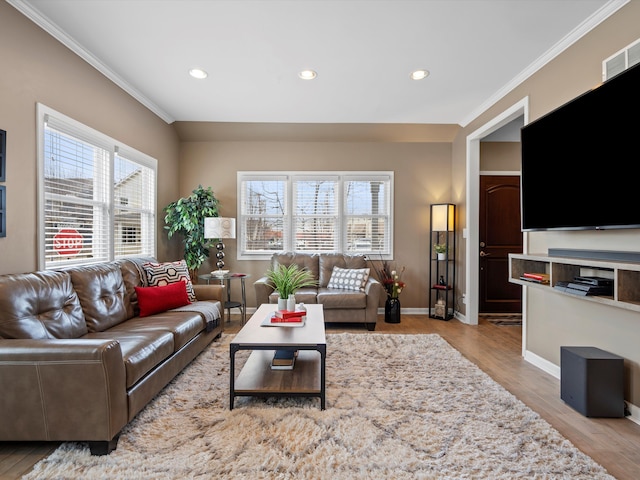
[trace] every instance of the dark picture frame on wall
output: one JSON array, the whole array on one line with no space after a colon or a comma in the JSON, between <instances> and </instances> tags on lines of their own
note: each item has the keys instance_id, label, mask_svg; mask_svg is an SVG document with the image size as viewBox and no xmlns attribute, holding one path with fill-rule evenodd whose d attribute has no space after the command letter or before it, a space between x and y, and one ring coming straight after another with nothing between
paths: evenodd
<instances>
[{"instance_id":1,"label":"dark picture frame on wall","mask_svg":"<svg viewBox=\"0 0 640 480\"><path fill-rule=\"evenodd\" d=\"M6 131L0 129L0 182L4 182L6 179Z\"/></svg>"},{"instance_id":2,"label":"dark picture frame on wall","mask_svg":"<svg viewBox=\"0 0 640 480\"><path fill-rule=\"evenodd\" d=\"M6 186L0 186L0 237L6 237Z\"/></svg>"}]
</instances>

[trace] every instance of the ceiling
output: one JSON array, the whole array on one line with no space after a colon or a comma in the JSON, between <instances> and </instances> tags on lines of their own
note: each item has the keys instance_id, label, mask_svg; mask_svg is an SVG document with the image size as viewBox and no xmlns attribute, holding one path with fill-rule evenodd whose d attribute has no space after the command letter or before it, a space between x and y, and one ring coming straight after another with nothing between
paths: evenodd
<instances>
[{"instance_id":1,"label":"ceiling","mask_svg":"<svg viewBox=\"0 0 640 480\"><path fill-rule=\"evenodd\" d=\"M204 0L6 0L169 123L176 121L209 122L416 124L465 124L624 4L624 0ZM192 66L207 70L208 78L198 81L187 74ZM420 82L409 79L410 72L419 68L429 70L430 75ZM315 80L301 80L296 74L307 67L318 72Z\"/></svg>"}]
</instances>

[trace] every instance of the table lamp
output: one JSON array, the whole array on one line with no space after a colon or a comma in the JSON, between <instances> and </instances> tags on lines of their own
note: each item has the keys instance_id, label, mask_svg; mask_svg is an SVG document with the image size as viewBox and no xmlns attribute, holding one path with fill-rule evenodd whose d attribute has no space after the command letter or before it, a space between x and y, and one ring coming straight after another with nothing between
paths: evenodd
<instances>
[{"instance_id":1,"label":"table lamp","mask_svg":"<svg viewBox=\"0 0 640 480\"><path fill-rule=\"evenodd\" d=\"M224 266L224 250L225 246L221 239L236 239L235 218L219 217L206 217L204 225L204 237L207 239L217 239L216 247L217 251L216 256L217 261L216 265L221 274Z\"/></svg>"}]
</instances>

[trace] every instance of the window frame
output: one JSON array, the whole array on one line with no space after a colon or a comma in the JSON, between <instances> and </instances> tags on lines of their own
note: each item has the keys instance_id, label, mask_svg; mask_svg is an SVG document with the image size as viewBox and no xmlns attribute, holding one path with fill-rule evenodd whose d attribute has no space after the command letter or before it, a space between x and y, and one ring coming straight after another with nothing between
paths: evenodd
<instances>
[{"instance_id":1,"label":"window frame","mask_svg":"<svg viewBox=\"0 0 640 480\"><path fill-rule=\"evenodd\" d=\"M237 260L269 260L274 253L281 251L308 253L320 253L313 250L295 250L295 223L296 216L294 210L294 182L304 180L333 180L337 181L336 199L337 203L337 227L338 231L337 248L330 253L360 253L380 259L392 260L393 256L394 241L394 171L307 171L237 171L237 193L238 237ZM347 214L345 185L350 181L384 181L389 191L385 197L387 214L376 215L388 219L388 226L385 231L387 250L379 251L350 251L346 249L348 231L347 226L350 218L368 216L362 215ZM245 225L244 218L255 215L244 214L244 208L243 181L284 181L284 194L285 212L282 216L283 228L282 248L250 251L245 248L246 242L244 229ZM271 218L275 215L264 215ZM325 249L322 253L328 253Z\"/></svg>"},{"instance_id":2,"label":"window frame","mask_svg":"<svg viewBox=\"0 0 640 480\"><path fill-rule=\"evenodd\" d=\"M37 143L38 205L37 239L38 247L38 270L58 269L70 266L102 263L129 256L150 256L155 258L157 254L157 177L158 163L156 159L147 155L77 121L45 105L37 103ZM51 128L81 142L85 142L101 149L105 152L98 169L101 173L94 172L92 179L104 186L104 199L97 202L88 199L86 203L97 205L102 211L96 223L92 223L93 237L99 236L100 240L91 243L92 249L102 251L96 258L83 258L55 261L47 259L46 205L51 196L47 194L45 187L45 136L47 123L54 123ZM143 168L142 175L146 177L146 184L152 191L147 191L144 208L138 208L141 217L140 222L146 225L145 233L141 232L141 253L116 255L116 243L120 244L120 239L116 238L115 220L116 212L122 206L115 197L115 163L118 158ZM78 203L78 199L74 199L73 203Z\"/></svg>"}]
</instances>

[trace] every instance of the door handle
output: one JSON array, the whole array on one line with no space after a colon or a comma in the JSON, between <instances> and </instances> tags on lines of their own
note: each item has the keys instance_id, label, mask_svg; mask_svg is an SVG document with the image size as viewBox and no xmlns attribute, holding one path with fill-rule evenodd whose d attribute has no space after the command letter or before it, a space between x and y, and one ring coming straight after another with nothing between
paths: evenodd
<instances>
[{"instance_id":1,"label":"door handle","mask_svg":"<svg viewBox=\"0 0 640 480\"><path fill-rule=\"evenodd\" d=\"M484 257L492 255L489 253L485 253L484 251L480 251L480 254L479 252L480 257Z\"/></svg>"}]
</instances>

